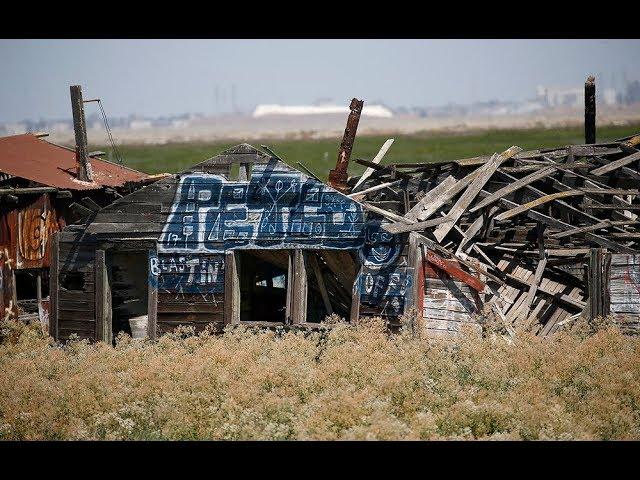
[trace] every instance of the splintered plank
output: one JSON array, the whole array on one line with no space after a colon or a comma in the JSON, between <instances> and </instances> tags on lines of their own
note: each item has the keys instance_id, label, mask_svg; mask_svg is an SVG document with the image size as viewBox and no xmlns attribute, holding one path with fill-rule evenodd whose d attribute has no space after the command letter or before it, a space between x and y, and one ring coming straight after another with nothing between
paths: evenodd
<instances>
[{"instance_id":1,"label":"splintered plank","mask_svg":"<svg viewBox=\"0 0 640 480\"><path fill-rule=\"evenodd\" d=\"M383 145L372 161L372 163L377 164L381 161L386 153L394 142L394 139L388 139ZM356 193L359 188L371 174L375 172L374 168L368 167L350 192Z\"/></svg>"},{"instance_id":2,"label":"splintered plank","mask_svg":"<svg viewBox=\"0 0 640 480\"><path fill-rule=\"evenodd\" d=\"M623 167L640 159L640 151L639 151L632 154L617 160L611 162L604 166L593 169L590 173L595 175L600 176L604 175L619 168Z\"/></svg>"},{"instance_id":3,"label":"splintered plank","mask_svg":"<svg viewBox=\"0 0 640 480\"><path fill-rule=\"evenodd\" d=\"M424 210L426 206L430 205L432 201L448 191L457 181L451 176L447 176L443 181L426 193L424 197L412 208L404 216L407 220L417 221L420 213Z\"/></svg>"},{"instance_id":4,"label":"splintered plank","mask_svg":"<svg viewBox=\"0 0 640 480\"><path fill-rule=\"evenodd\" d=\"M424 209L419 212L416 218L420 221L425 221L450 200L453 198L470 184L478 175L481 169L477 169L470 173L463 178L459 180L448 189L442 193L432 198L428 204L424 204Z\"/></svg>"},{"instance_id":5,"label":"splintered plank","mask_svg":"<svg viewBox=\"0 0 640 480\"><path fill-rule=\"evenodd\" d=\"M515 314L514 317L514 322L521 318L526 318L530 311L534 299L541 282L542 278L547 262L547 256L544 256L538 263L532 283L526 295L523 303Z\"/></svg>"},{"instance_id":6,"label":"splintered plank","mask_svg":"<svg viewBox=\"0 0 640 480\"><path fill-rule=\"evenodd\" d=\"M591 225L561 232L558 232L550 235L549 237L556 239L578 234L595 231L604 228L616 226L622 226L635 225L640 223L640 221L634 220L628 219L630 220L620 220L618 221L604 220L598 223Z\"/></svg>"},{"instance_id":7,"label":"splintered plank","mask_svg":"<svg viewBox=\"0 0 640 480\"><path fill-rule=\"evenodd\" d=\"M488 163L482 167L480 173L467 188L452 208L448 214L449 220L441 225L434 231L434 236L440 243L453 227L471 203L476 197L489 179L503 162L523 150L515 145L499 155L494 155Z\"/></svg>"},{"instance_id":8,"label":"splintered plank","mask_svg":"<svg viewBox=\"0 0 640 480\"><path fill-rule=\"evenodd\" d=\"M447 221L448 221L448 216L438 218L429 220L421 222L409 223L401 222L397 222L390 224L386 224L382 226L383 230L393 234L405 233L408 232L426 230L424 229L439 225Z\"/></svg>"},{"instance_id":9,"label":"splintered plank","mask_svg":"<svg viewBox=\"0 0 640 480\"><path fill-rule=\"evenodd\" d=\"M527 185L543 178L556 171L556 166L547 166L510 184L498 190L469 210L470 214L484 207L496 202L501 198Z\"/></svg>"}]
</instances>

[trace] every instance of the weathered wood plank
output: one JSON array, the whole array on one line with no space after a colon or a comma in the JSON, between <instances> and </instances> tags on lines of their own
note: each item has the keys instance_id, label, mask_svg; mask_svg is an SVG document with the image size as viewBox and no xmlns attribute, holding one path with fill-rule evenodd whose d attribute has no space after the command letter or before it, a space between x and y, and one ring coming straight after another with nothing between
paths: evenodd
<instances>
[{"instance_id":1,"label":"weathered wood plank","mask_svg":"<svg viewBox=\"0 0 640 480\"><path fill-rule=\"evenodd\" d=\"M395 140L393 138L385 141L385 142L379 151L376 155L372 160L372 163L379 164ZM375 172L374 168L368 167L355 185L351 191L352 193L357 192L359 188L370 175Z\"/></svg>"}]
</instances>

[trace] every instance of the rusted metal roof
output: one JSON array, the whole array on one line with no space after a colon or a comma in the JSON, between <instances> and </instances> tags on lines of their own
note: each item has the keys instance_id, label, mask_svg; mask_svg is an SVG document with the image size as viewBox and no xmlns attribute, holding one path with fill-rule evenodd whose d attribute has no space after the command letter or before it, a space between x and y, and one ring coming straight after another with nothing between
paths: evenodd
<instances>
[{"instance_id":1,"label":"rusted metal roof","mask_svg":"<svg viewBox=\"0 0 640 480\"><path fill-rule=\"evenodd\" d=\"M98 189L104 186L113 187L122 186L125 182L145 180L149 176L138 171L93 157L90 158L93 171L93 182L87 182L79 181L76 177L76 167L75 152L65 147L59 146L38 138L31 134L24 134L0 138L0 172L27 179L48 186L73 190L85 190Z\"/></svg>"}]
</instances>

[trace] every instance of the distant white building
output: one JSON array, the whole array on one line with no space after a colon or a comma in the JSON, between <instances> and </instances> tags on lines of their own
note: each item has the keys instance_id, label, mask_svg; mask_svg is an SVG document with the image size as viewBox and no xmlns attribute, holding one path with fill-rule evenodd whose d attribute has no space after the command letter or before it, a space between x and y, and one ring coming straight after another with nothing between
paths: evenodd
<instances>
[{"instance_id":1,"label":"distant white building","mask_svg":"<svg viewBox=\"0 0 640 480\"><path fill-rule=\"evenodd\" d=\"M335 105L307 105L287 106L275 104L258 105L251 115L255 118L272 115L316 115L339 114L348 114L350 111L348 107ZM362 116L381 118L393 118L393 112L388 108L382 105L377 105L366 105L363 107Z\"/></svg>"}]
</instances>

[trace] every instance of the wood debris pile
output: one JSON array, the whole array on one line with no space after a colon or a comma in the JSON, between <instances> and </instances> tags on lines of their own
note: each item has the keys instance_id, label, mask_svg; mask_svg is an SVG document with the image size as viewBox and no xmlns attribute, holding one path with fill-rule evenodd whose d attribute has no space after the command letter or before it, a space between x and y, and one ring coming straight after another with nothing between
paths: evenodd
<instances>
[{"instance_id":1,"label":"wood debris pile","mask_svg":"<svg viewBox=\"0 0 640 480\"><path fill-rule=\"evenodd\" d=\"M424 247L426 263L439 268L454 265L453 275L462 280L463 274L478 280L465 282L485 296L486 305L508 328L523 327L542 335L552 333L561 325L586 311L597 314L604 300L594 293L598 283L588 267L603 252L635 254L640 249L640 173L638 169L640 136L634 136L607 143L599 143L526 151L514 146L499 154L441 163L405 163L381 164L380 160L393 141L387 142L373 161L354 159L368 168L362 176L349 178L344 191L349 196L389 221L383 228L393 234L417 232Z\"/></svg>"}]
</instances>

